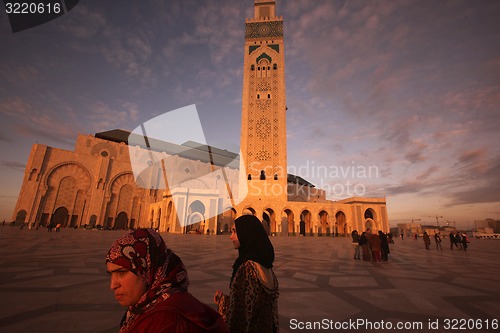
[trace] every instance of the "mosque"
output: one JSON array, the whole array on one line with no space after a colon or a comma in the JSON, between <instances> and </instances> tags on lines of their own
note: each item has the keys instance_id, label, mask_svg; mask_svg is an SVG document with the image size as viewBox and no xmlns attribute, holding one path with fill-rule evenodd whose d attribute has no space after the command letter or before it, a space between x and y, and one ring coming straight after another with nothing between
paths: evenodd
<instances>
[{"instance_id":1,"label":"mosque","mask_svg":"<svg viewBox=\"0 0 500 333\"><path fill-rule=\"evenodd\" d=\"M100 227L112 229L131 229L139 227L158 228L161 232L184 233L193 232L215 234L228 232L234 224L234 219L243 214L253 214L260 218L270 234L284 236L300 235L329 236L349 235L353 229L362 230L367 229L389 231L387 211L385 198L352 197L337 201L327 200L325 191L316 187L303 178L288 173L287 163L285 67L283 17L277 17L275 0L254 0L254 18L247 19L245 33L240 154L192 141L176 144L137 133L117 129L92 135L78 135L74 151L64 150L34 143L27 163L23 182L13 216L16 224L27 224L30 228L34 227L60 224L64 227Z\"/></svg>"}]
</instances>

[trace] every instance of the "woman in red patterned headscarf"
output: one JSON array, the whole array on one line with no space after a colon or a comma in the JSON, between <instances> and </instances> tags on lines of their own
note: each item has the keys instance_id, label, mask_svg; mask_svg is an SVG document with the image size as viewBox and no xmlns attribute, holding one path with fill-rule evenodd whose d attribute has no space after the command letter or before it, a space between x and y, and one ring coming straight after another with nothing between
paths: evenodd
<instances>
[{"instance_id":1,"label":"woman in red patterned headscarf","mask_svg":"<svg viewBox=\"0 0 500 333\"><path fill-rule=\"evenodd\" d=\"M138 229L115 241L108 253L106 259L107 270L111 277L110 287L113 291L116 299L122 306L128 307L120 326L120 333L159 332L165 333L176 332L229 332L221 317L212 309L198 300L187 292L188 286L188 276L181 259L168 248L160 235L151 229Z\"/></svg>"}]
</instances>

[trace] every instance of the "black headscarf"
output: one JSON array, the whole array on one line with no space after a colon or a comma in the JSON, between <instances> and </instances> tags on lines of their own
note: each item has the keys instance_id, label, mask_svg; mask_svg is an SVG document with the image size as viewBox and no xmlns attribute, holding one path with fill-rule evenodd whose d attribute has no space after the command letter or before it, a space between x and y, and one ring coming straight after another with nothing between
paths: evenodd
<instances>
[{"instance_id":1,"label":"black headscarf","mask_svg":"<svg viewBox=\"0 0 500 333\"><path fill-rule=\"evenodd\" d=\"M239 267L246 261L251 260L256 262L267 268L272 268L274 260L274 248L262 224L257 217L250 215L243 215L235 220L236 231L240 245L238 250L239 254L233 265L233 271L231 281L234 277Z\"/></svg>"}]
</instances>

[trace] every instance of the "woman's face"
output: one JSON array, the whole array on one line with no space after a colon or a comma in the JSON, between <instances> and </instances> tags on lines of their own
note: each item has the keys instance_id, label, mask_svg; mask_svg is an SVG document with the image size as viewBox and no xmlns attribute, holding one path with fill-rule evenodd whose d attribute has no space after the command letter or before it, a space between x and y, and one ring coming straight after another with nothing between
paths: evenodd
<instances>
[{"instance_id":1,"label":"woman's face","mask_svg":"<svg viewBox=\"0 0 500 333\"><path fill-rule=\"evenodd\" d=\"M236 228L235 229L233 226L232 231L230 238L232 240L234 248L237 249L239 249L240 245L240 243L237 235Z\"/></svg>"},{"instance_id":2,"label":"woman's face","mask_svg":"<svg viewBox=\"0 0 500 333\"><path fill-rule=\"evenodd\" d=\"M135 305L146 291L146 284L136 275L124 267L108 262L107 265L107 270L110 275L110 289L113 290L115 298L121 306L127 307Z\"/></svg>"}]
</instances>

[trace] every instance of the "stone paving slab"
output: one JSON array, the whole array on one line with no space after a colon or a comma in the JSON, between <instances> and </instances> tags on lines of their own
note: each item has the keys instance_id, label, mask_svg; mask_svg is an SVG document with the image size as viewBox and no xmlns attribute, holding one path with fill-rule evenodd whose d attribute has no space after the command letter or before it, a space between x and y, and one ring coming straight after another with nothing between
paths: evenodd
<instances>
[{"instance_id":1,"label":"stone paving slab","mask_svg":"<svg viewBox=\"0 0 500 333\"><path fill-rule=\"evenodd\" d=\"M422 240L398 240L392 245L389 262L377 263L352 260L353 250L349 239L320 237L271 237L276 251L275 270L280 283L279 313L280 317L280 332L325 331L317 329L299 329L297 326L317 323L367 320L373 323L422 323L422 329L392 330L396 331L453 332L444 328L445 318L461 320L483 320L483 331L474 326L465 331L499 332L491 327L492 320L500 320L500 264L500 240L472 240L468 251L449 250L445 245L443 251L425 250ZM49 333L118 332L118 324L125 310L115 302L109 287L109 280L104 263L105 254L114 240L127 232L123 231L94 231L67 229L50 233L44 229L36 230L21 229L6 226L0 228L0 332L45 332ZM163 233L166 242L184 261L191 281L190 292L202 301L212 306L213 293L218 288L227 293L232 264L237 255L228 236L185 235ZM329 331L356 332L384 331L360 326L354 328ZM439 329L428 329L429 322L439 322ZM487 320L490 327L489 331L484 329Z\"/></svg>"}]
</instances>

